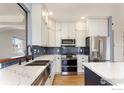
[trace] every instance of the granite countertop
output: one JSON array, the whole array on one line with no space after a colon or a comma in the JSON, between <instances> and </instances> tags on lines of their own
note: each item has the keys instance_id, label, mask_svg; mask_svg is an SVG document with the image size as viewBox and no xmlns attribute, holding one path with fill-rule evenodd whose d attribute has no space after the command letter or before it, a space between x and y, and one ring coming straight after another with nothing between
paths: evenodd
<instances>
[{"instance_id":1,"label":"granite countertop","mask_svg":"<svg viewBox=\"0 0 124 93\"><path fill-rule=\"evenodd\" d=\"M28 62L22 62L22 65L17 65L19 64L14 65L1 69L0 70L0 85L31 85L36 78L41 74L39 73L42 73L46 67L47 66L25 66L25 65L30 63L36 60L50 60L51 62L55 59L56 55L43 55L45 56L41 56L36 58L35 59Z\"/></svg>"},{"instance_id":2,"label":"granite countertop","mask_svg":"<svg viewBox=\"0 0 124 93\"><path fill-rule=\"evenodd\" d=\"M91 70L104 79L114 85L124 85L124 62L115 62L111 63L113 62L109 63L111 62L105 62L95 63L91 62L93 63L84 63L82 64Z\"/></svg>"}]
</instances>

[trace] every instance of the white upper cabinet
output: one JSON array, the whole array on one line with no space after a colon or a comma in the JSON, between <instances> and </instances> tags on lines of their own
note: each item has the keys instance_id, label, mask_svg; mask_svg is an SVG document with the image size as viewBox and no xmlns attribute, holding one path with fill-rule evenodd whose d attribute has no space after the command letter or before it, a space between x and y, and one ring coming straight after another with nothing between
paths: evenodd
<instances>
[{"instance_id":1,"label":"white upper cabinet","mask_svg":"<svg viewBox=\"0 0 124 93\"><path fill-rule=\"evenodd\" d=\"M56 23L56 46L59 47L61 46L61 23Z\"/></svg>"},{"instance_id":2,"label":"white upper cabinet","mask_svg":"<svg viewBox=\"0 0 124 93\"><path fill-rule=\"evenodd\" d=\"M85 21L80 21L76 22L76 30L87 30L86 23Z\"/></svg>"},{"instance_id":3,"label":"white upper cabinet","mask_svg":"<svg viewBox=\"0 0 124 93\"><path fill-rule=\"evenodd\" d=\"M41 38L41 4L33 4L32 7L32 45L41 45L41 41L42 43Z\"/></svg>"},{"instance_id":4,"label":"white upper cabinet","mask_svg":"<svg viewBox=\"0 0 124 93\"><path fill-rule=\"evenodd\" d=\"M88 36L108 36L108 19L106 18L89 18L88 21L88 25L87 23L88 27Z\"/></svg>"},{"instance_id":5,"label":"white upper cabinet","mask_svg":"<svg viewBox=\"0 0 124 93\"><path fill-rule=\"evenodd\" d=\"M52 47L56 46L56 23L53 19L49 18L48 25L48 45L46 46L51 46Z\"/></svg>"},{"instance_id":6,"label":"white upper cabinet","mask_svg":"<svg viewBox=\"0 0 124 93\"><path fill-rule=\"evenodd\" d=\"M61 23L57 23L56 28L57 31L61 31L61 39L75 39L75 35L76 37L75 32L75 23L71 22L66 22L68 23L64 22L62 23L61 21Z\"/></svg>"},{"instance_id":7,"label":"white upper cabinet","mask_svg":"<svg viewBox=\"0 0 124 93\"><path fill-rule=\"evenodd\" d=\"M42 14L44 11L47 12L45 8L40 4L33 4L32 7L32 45L47 46L48 44L49 39L48 36L49 38L48 28L47 23L48 25L48 15L42 15Z\"/></svg>"},{"instance_id":8,"label":"white upper cabinet","mask_svg":"<svg viewBox=\"0 0 124 93\"><path fill-rule=\"evenodd\" d=\"M75 30L75 23L68 23L68 38L73 39L75 39L76 35Z\"/></svg>"},{"instance_id":9,"label":"white upper cabinet","mask_svg":"<svg viewBox=\"0 0 124 93\"><path fill-rule=\"evenodd\" d=\"M61 31L62 29L62 24L57 22L56 23L56 31Z\"/></svg>"},{"instance_id":10,"label":"white upper cabinet","mask_svg":"<svg viewBox=\"0 0 124 93\"><path fill-rule=\"evenodd\" d=\"M59 31L56 31L56 46L59 47L61 46L61 31L57 30Z\"/></svg>"},{"instance_id":11,"label":"white upper cabinet","mask_svg":"<svg viewBox=\"0 0 124 93\"><path fill-rule=\"evenodd\" d=\"M76 46L79 47L85 47L85 41L87 28L86 24L86 20L84 20L76 22L75 26L76 24L76 34L75 32L76 36Z\"/></svg>"},{"instance_id":12,"label":"white upper cabinet","mask_svg":"<svg viewBox=\"0 0 124 93\"><path fill-rule=\"evenodd\" d=\"M48 23L48 28L52 30L56 30L56 23L53 19L49 18Z\"/></svg>"},{"instance_id":13,"label":"white upper cabinet","mask_svg":"<svg viewBox=\"0 0 124 93\"><path fill-rule=\"evenodd\" d=\"M68 23L61 23L61 38L63 39L68 38Z\"/></svg>"},{"instance_id":14,"label":"white upper cabinet","mask_svg":"<svg viewBox=\"0 0 124 93\"><path fill-rule=\"evenodd\" d=\"M48 33L48 41L49 39L47 47L48 46L52 46L50 47L54 46L52 47L56 46L56 34L55 30L50 30L49 28Z\"/></svg>"},{"instance_id":15,"label":"white upper cabinet","mask_svg":"<svg viewBox=\"0 0 124 93\"><path fill-rule=\"evenodd\" d=\"M49 40L48 36L49 38L49 34L48 29L49 31L48 24L48 20L47 9L46 8L42 6L41 9L42 14L41 15L39 20L41 20L41 24L40 22L41 26L41 46L47 46L49 42L48 43ZM44 12L46 15L43 15Z\"/></svg>"},{"instance_id":16,"label":"white upper cabinet","mask_svg":"<svg viewBox=\"0 0 124 93\"><path fill-rule=\"evenodd\" d=\"M47 46L48 40L48 29L45 22L42 20L41 25L42 25L41 28L42 26L41 33L41 39L42 43L41 41L41 46Z\"/></svg>"},{"instance_id":17,"label":"white upper cabinet","mask_svg":"<svg viewBox=\"0 0 124 93\"><path fill-rule=\"evenodd\" d=\"M76 33L76 46L79 47L85 47L85 42L86 34L85 36L86 31L84 30L77 30Z\"/></svg>"}]
</instances>

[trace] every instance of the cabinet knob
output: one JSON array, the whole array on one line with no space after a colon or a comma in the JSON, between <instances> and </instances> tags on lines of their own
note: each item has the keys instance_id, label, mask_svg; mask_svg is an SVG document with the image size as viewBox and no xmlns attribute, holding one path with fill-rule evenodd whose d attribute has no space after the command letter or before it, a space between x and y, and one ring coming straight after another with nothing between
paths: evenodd
<instances>
[{"instance_id":1,"label":"cabinet knob","mask_svg":"<svg viewBox=\"0 0 124 93\"><path fill-rule=\"evenodd\" d=\"M106 84L106 81L105 80L101 78L100 80L100 84L104 84L102 85Z\"/></svg>"}]
</instances>

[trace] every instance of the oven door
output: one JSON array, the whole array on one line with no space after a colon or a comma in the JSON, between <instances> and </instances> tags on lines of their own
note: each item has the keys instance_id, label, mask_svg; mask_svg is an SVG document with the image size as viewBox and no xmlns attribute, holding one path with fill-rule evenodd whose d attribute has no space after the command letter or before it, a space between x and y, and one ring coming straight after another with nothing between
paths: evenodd
<instances>
[{"instance_id":1,"label":"oven door","mask_svg":"<svg viewBox=\"0 0 124 93\"><path fill-rule=\"evenodd\" d=\"M62 60L62 66L77 66L77 60Z\"/></svg>"},{"instance_id":2,"label":"oven door","mask_svg":"<svg viewBox=\"0 0 124 93\"><path fill-rule=\"evenodd\" d=\"M77 74L77 67L75 66L69 66L71 67L67 66L63 66L65 67L62 67L62 75L75 74Z\"/></svg>"},{"instance_id":3,"label":"oven door","mask_svg":"<svg viewBox=\"0 0 124 93\"><path fill-rule=\"evenodd\" d=\"M74 60L62 60L62 75L68 75L73 74L77 74L77 60L76 59Z\"/></svg>"}]
</instances>

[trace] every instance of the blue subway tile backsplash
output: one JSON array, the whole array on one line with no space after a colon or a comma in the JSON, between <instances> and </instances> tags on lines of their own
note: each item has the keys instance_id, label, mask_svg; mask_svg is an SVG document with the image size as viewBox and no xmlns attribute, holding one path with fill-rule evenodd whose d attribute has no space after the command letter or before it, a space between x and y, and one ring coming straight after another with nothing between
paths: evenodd
<instances>
[{"instance_id":1,"label":"blue subway tile backsplash","mask_svg":"<svg viewBox=\"0 0 124 93\"><path fill-rule=\"evenodd\" d=\"M68 55L73 54L74 55L78 54L82 54L89 55L89 48L87 47L44 47L36 45L33 45L32 48L33 52L32 50L32 55L33 53L34 57L36 57L47 54L50 55L57 55L55 54L60 55L65 55L70 54ZM18 63L18 61L11 61L13 62L0 63L0 68L4 68Z\"/></svg>"},{"instance_id":2,"label":"blue subway tile backsplash","mask_svg":"<svg viewBox=\"0 0 124 93\"><path fill-rule=\"evenodd\" d=\"M89 55L89 48L85 47L48 47L36 46L36 45L32 47L33 49L32 48L34 56L42 55L47 54L53 54L51 55L58 54L62 55L69 54L76 54L74 55L78 54L82 54Z\"/></svg>"}]
</instances>

